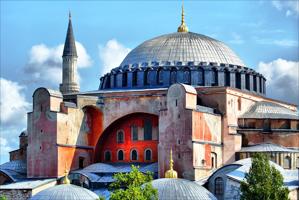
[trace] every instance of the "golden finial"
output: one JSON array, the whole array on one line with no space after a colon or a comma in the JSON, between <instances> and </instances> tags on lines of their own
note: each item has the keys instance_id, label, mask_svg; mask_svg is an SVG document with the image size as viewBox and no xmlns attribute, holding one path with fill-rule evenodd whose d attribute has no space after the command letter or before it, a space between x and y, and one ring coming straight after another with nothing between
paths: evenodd
<instances>
[{"instance_id":1,"label":"golden finial","mask_svg":"<svg viewBox=\"0 0 299 200\"><path fill-rule=\"evenodd\" d=\"M170 169L165 172L165 178L177 178L177 173L174 169L173 171L173 164L174 162L172 156L172 149L170 150L170 154L169 167Z\"/></svg>"},{"instance_id":2,"label":"golden finial","mask_svg":"<svg viewBox=\"0 0 299 200\"><path fill-rule=\"evenodd\" d=\"M184 5L182 2L182 8L181 21L181 25L179 26L177 31L180 32L188 32L189 31L188 28L185 23L184 16L185 16L184 13Z\"/></svg>"},{"instance_id":3,"label":"golden finial","mask_svg":"<svg viewBox=\"0 0 299 200\"><path fill-rule=\"evenodd\" d=\"M70 180L68 178L68 170L66 168L66 163L65 165L65 175L63 180L63 184L70 184Z\"/></svg>"}]
</instances>

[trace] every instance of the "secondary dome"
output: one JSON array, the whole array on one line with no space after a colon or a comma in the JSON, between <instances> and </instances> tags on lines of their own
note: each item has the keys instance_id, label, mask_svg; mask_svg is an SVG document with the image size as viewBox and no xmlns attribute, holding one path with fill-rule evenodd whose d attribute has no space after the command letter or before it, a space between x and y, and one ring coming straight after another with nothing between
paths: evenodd
<instances>
[{"instance_id":1,"label":"secondary dome","mask_svg":"<svg viewBox=\"0 0 299 200\"><path fill-rule=\"evenodd\" d=\"M183 200L181 199L188 200L192 200L196 199L205 200L217 200L215 196L206 189L203 187L194 182L187 180L183 179L169 178L164 178L160 179L152 180L152 184L154 188L158 189L158 199L161 200Z\"/></svg>"},{"instance_id":2,"label":"secondary dome","mask_svg":"<svg viewBox=\"0 0 299 200\"><path fill-rule=\"evenodd\" d=\"M177 32L175 33L167 34L153 38L144 42L131 51L126 57L121 64L121 66L146 63L157 62L168 62L172 63L181 62L196 62L219 63L228 64L240 66L245 66L243 62L230 48L220 41L214 39L207 36L191 32Z\"/></svg>"},{"instance_id":3,"label":"secondary dome","mask_svg":"<svg viewBox=\"0 0 299 200\"><path fill-rule=\"evenodd\" d=\"M75 185L67 184L64 184L56 186L43 190L30 198L30 200L96 200L99 198L98 195L91 191L82 187L77 186Z\"/></svg>"}]
</instances>

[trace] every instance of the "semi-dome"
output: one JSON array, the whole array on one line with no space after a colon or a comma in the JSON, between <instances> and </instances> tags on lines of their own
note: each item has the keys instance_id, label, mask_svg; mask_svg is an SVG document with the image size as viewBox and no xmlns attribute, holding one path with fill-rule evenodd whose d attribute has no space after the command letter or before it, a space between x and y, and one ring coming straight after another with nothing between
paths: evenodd
<instances>
[{"instance_id":1,"label":"semi-dome","mask_svg":"<svg viewBox=\"0 0 299 200\"><path fill-rule=\"evenodd\" d=\"M132 65L137 64L157 62L165 63L188 62L196 62L219 63L235 65L240 66L245 66L242 60L227 46L222 42L204 35L199 34L191 32L178 32L170 34L166 34L146 41L141 44L131 51L126 57L121 64L121 66Z\"/></svg>"},{"instance_id":2,"label":"semi-dome","mask_svg":"<svg viewBox=\"0 0 299 200\"><path fill-rule=\"evenodd\" d=\"M87 189L75 185L67 184L61 184L63 185L59 185L43 190L30 198L30 200L97 200L99 197L93 192Z\"/></svg>"},{"instance_id":3,"label":"semi-dome","mask_svg":"<svg viewBox=\"0 0 299 200\"><path fill-rule=\"evenodd\" d=\"M216 197L206 189L195 182L183 179L169 178L163 178L161 179L157 179L152 181L152 184L154 188L158 189L158 199L161 200L183 200L181 199L188 200L200 199L203 200L216 200Z\"/></svg>"}]
</instances>

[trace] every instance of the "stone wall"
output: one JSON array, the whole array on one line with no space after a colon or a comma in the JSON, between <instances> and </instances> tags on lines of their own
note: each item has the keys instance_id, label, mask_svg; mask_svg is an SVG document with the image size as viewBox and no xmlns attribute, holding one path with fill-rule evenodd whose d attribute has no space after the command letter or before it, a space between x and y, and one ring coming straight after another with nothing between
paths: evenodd
<instances>
[{"instance_id":1,"label":"stone wall","mask_svg":"<svg viewBox=\"0 0 299 200\"><path fill-rule=\"evenodd\" d=\"M8 199L6 200L25 200L29 199L32 195L32 190L30 189L24 189L20 190L14 189L8 189L6 190L0 189L0 198L2 194L4 196Z\"/></svg>"}]
</instances>

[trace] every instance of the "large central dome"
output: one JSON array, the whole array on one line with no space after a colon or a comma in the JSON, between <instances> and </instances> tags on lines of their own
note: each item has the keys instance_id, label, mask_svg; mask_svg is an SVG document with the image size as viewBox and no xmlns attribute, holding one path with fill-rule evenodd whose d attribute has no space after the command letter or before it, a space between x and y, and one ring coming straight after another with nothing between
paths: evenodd
<instances>
[{"instance_id":1,"label":"large central dome","mask_svg":"<svg viewBox=\"0 0 299 200\"><path fill-rule=\"evenodd\" d=\"M121 64L121 66L155 62L168 62L172 63L181 62L200 62L229 64L234 65L241 66L245 66L241 59L233 52L230 48L220 41L214 39L203 35L191 32L178 32L176 33L168 34L157 37L146 41L141 44L131 51L126 57Z\"/></svg>"}]
</instances>

